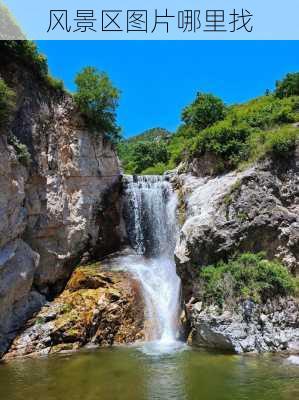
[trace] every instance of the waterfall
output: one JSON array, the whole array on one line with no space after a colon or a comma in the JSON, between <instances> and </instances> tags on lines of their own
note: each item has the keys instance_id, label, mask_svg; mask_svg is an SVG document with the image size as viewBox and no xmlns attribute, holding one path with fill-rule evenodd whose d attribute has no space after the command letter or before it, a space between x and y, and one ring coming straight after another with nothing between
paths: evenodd
<instances>
[{"instance_id":1,"label":"waterfall","mask_svg":"<svg viewBox=\"0 0 299 400\"><path fill-rule=\"evenodd\" d=\"M127 267L140 282L144 295L146 310L146 325L145 330L146 340L160 345L164 343L175 343L177 338L180 285L180 281L176 273L174 258L174 251L178 230L176 220L177 196L173 191L170 183L162 176L124 176L124 201L123 208L129 242L137 255L127 260Z\"/></svg>"}]
</instances>

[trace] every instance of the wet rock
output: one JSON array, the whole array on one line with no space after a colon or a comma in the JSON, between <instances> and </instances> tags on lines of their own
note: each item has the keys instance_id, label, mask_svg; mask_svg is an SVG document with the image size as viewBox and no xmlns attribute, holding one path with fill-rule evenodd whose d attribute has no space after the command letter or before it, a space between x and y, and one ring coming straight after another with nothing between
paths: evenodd
<instances>
[{"instance_id":1,"label":"wet rock","mask_svg":"<svg viewBox=\"0 0 299 400\"><path fill-rule=\"evenodd\" d=\"M77 268L72 275L65 290L53 302L48 304L32 319L28 322L24 330L17 336L5 358L7 360L20 356L49 354L64 351L76 350L85 345L108 346L117 343L130 343L143 338L143 330L144 314L142 299L137 286L129 275L121 272L103 272L99 264Z\"/></svg>"}]
</instances>

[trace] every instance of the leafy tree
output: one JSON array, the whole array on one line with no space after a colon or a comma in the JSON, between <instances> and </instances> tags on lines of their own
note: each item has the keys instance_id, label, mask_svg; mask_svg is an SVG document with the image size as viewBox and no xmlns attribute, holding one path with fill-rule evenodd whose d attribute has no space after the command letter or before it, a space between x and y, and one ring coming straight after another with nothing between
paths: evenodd
<instances>
[{"instance_id":1,"label":"leafy tree","mask_svg":"<svg viewBox=\"0 0 299 400\"><path fill-rule=\"evenodd\" d=\"M165 143L160 141L161 142L154 142L147 141L143 142L139 142L133 146L131 157L134 166L133 171L135 173L141 173L142 171L159 163L165 163L169 160L169 155L167 147Z\"/></svg>"},{"instance_id":2,"label":"leafy tree","mask_svg":"<svg viewBox=\"0 0 299 400\"><path fill-rule=\"evenodd\" d=\"M284 79L280 81L276 82L276 86L275 95L280 98L292 96L297 95L299 95L299 72L295 73L288 73Z\"/></svg>"},{"instance_id":3,"label":"leafy tree","mask_svg":"<svg viewBox=\"0 0 299 400\"><path fill-rule=\"evenodd\" d=\"M120 130L116 123L116 110L119 98L119 90L113 86L108 76L104 73L99 71L93 67L85 67L76 77L75 82L77 86L77 91L74 96L75 101L79 109L86 118L90 128L94 131L101 131L114 140L118 139Z\"/></svg>"},{"instance_id":4,"label":"leafy tree","mask_svg":"<svg viewBox=\"0 0 299 400\"><path fill-rule=\"evenodd\" d=\"M198 93L194 102L185 108L182 113L182 120L188 125L199 131L208 127L225 117L226 109L225 105L221 99L211 94Z\"/></svg>"}]
</instances>

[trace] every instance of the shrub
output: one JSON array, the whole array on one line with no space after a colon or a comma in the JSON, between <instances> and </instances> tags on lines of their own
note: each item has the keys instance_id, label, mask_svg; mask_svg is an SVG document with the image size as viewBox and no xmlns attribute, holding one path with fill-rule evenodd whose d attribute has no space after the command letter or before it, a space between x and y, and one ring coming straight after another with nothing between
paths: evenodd
<instances>
[{"instance_id":1,"label":"shrub","mask_svg":"<svg viewBox=\"0 0 299 400\"><path fill-rule=\"evenodd\" d=\"M296 122L296 112L298 112L299 106L299 97L295 97L284 99L278 99L272 95L260 97L242 105L232 106L230 109L227 117L236 123L246 123L254 128L264 129L268 129L278 124Z\"/></svg>"},{"instance_id":2,"label":"shrub","mask_svg":"<svg viewBox=\"0 0 299 400\"><path fill-rule=\"evenodd\" d=\"M269 132L266 137L265 145L266 153L271 154L278 157L288 157L291 152L295 150L296 140L299 136L299 128L295 129L293 128L287 127L276 131Z\"/></svg>"},{"instance_id":3,"label":"shrub","mask_svg":"<svg viewBox=\"0 0 299 400\"><path fill-rule=\"evenodd\" d=\"M231 302L235 303L240 300L244 300L249 298L256 302L262 302L277 296L286 296L295 294L297 288L297 284L295 279L282 264L276 261L268 261L263 253L254 254L252 253L244 253L231 259L226 263L222 261L216 264L202 268L199 274L200 281L199 286L199 293L203 301L210 304L217 304L221 306L225 303Z\"/></svg>"},{"instance_id":4,"label":"shrub","mask_svg":"<svg viewBox=\"0 0 299 400\"><path fill-rule=\"evenodd\" d=\"M198 93L194 102L185 108L182 113L182 119L187 126L190 126L196 130L199 131L208 127L225 117L226 107L221 99L211 94Z\"/></svg>"},{"instance_id":5,"label":"shrub","mask_svg":"<svg viewBox=\"0 0 299 400\"><path fill-rule=\"evenodd\" d=\"M28 167L31 163L31 156L26 145L20 142L15 136L11 135L10 135L8 139L9 144L13 146L17 154L17 159L18 157L19 162Z\"/></svg>"},{"instance_id":6,"label":"shrub","mask_svg":"<svg viewBox=\"0 0 299 400\"><path fill-rule=\"evenodd\" d=\"M162 141L155 142L149 141L145 141L143 142L139 142L134 145L131 150L131 161L134 166L133 173L140 173L148 168L153 166L159 163L167 163L169 159L169 155L166 143Z\"/></svg>"},{"instance_id":7,"label":"shrub","mask_svg":"<svg viewBox=\"0 0 299 400\"><path fill-rule=\"evenodd\" d=\"M101 131L112 139L119 139L119 128L116 124L116 110L119 98L119 91L112 84L108 76L104 73L100 72L96 69L92 67L86 67L77 75L75 80L77 87L77 91L74 96L75 101L79 109L86 118L90 128L94 131Z\"/></svg>"},{"instance_id":8,"label":"shrub","mask_svg":"<svg viewBox=\"0 0 299 400\"><path fill-rule=\"evenodd\" d=\"M250 137L248 142L250 147L250 157L252 161L262 158L267 155L272 156L283 158L288 157L293 150L295 149L296 141L299 136L299 128L294 127L290 126L285 126L269 131L257 131Z\"/></svg>"},{"instance_id":9,"label":"shrub","mask_svg":"<svg viewBox=\"0 0 299 400\"><path fill-rule=\"evenodd\" d=\"M47 60L45 56L39 53L36 45L33 41L23 40L6 40L0 42L0 49L5 55L8 51L10 55L21 61L26 65L31 67L40 77L45 77L48 73L48 69Z\"/></svg>"},{"instance_id":10,"label":"shrub","mask_svg":"<svg viewBox=\"0 0 299 400\"><path fill-rule=\"evenodd\" d=\"M64 86L62 81L54 78L50 75L48 69L47 58L42 54L38 50L37 46L33 41L23 40L4 40L0 42L0 52L2 57L7 58L9 62L14 59L19 63L23 64L32 70L36 75L48 87L61 92L65 92Z\"/></svg>"},{"instance_id":11,"label":"shrub","mask_svg":"<svg viewBox=\"0 0 299 400\"><path fill-rule=\"evenodd\" d=\"M244 124L233 125L230 121L224 120L226 121L221 121L211 127L206 129L199 134L196 138L193 145L192 152L192 156L200 156L207 152L209 152L221 157L231 167L236 166L239 161L247 159L249 151L249 147L247 143L247 140L251 132L251 129L248 125Z\"/></svg>"},{"instance_id":12,"label":"shrub","mask_svg":"<svg viewBox=\"0 0 299 400\"><path fill-rule=\"evenodd\" d=\"M150 167L149 167L141 172L142 175L161 175L169 169L168 165L163 163L158 163L154 165Z\"/></svg>"},{"instance_id":13,"label":"shrub","mask_svg":"<svg viewBox=\"0 0 299 400\"><path fill-rule=\"evenodd\" d=\"M3 79L0 78L0 129L2 129L6 127L9 121L9 118L15 107L15 92L8 87Z\"/></svg>"},{"instance_id":14,"label":"shrub","mask_svg":"<svg viewBox=\"0 0 299 400\"><path fill-rule=\"evenodd\" d=\"M276 82L276 86L275 95L279 98L287 97L296 95L297 97L299 94L299 72L295 73L291 73L287 74L285 78L283 80Z\"/></svg>"},{"instance_id":15,"label":"shrub","mask_svg":"<svg viewBox=\"0 0 299 400\"><path fill-rule=\"evenodd\" d=\"M48 86L59 92L64 92L65 90L63 81L59 79L54 78L50 75L47 75L46 78L45 77Z\"/></svg>"}]
</instances>

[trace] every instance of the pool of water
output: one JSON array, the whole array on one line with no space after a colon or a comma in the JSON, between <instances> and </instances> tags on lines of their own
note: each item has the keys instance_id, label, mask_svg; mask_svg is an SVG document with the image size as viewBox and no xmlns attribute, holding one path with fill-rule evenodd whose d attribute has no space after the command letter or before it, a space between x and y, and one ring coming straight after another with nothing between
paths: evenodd
<instances>
[{"instance_id":1,"label":"pool of water","mask_svg":"<svg viewBox=\"0 0 299 400\"><path fill-rule=\"evenodd\" d=\"M26 359L0 364L0 398L4 400L168 400L291 400L299 399L299 366L290 363L283 356L239 356L208 353L185 347L168 352L142 351L135 347L116 347L109 349L82 351L75 354L54 356L36 359Z\"/></svg>"}]
</instances>

